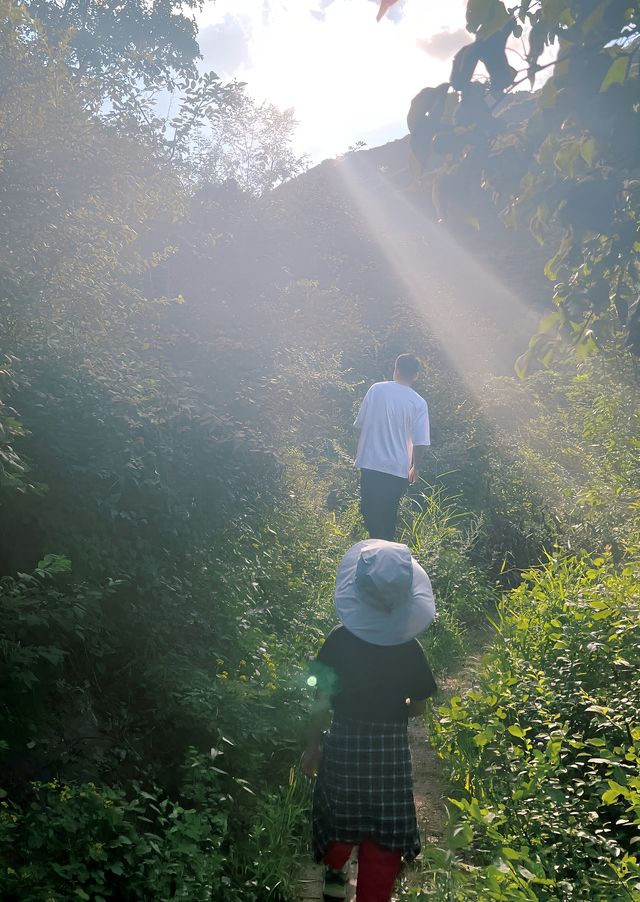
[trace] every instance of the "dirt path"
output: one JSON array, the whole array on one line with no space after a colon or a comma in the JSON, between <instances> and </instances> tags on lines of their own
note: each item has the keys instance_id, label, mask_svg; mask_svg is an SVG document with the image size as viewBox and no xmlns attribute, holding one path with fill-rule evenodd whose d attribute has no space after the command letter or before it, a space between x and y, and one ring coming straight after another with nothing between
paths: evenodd
<instances>
[{"instance_id":1,"label":"dirt path","mask_svg":"<svg viewBox=\"0 0 640 902\"><path fill-rule=\"evenodd\" d=\"M442 835L446 819L445 804L448 792L439 758L429 743L425 724L423 718L414 718L409 725L409 733L413 762L414 792L419 829L423 844L432 843ZM322 902L322 866L310 864L304 868L300 881L298 895L298 902ZM350 883L348 899L352 902L355 898L356 865L353 861L350 867ZM411 885L411 872L406 879Z\"/></svg>"},{"instance_id":2,"label":"dirt path","mask_svg":"<svg viewBox=\"0 0 640 902\"><path fill-rule=\"evenodd\" d=\"M425 724L421 717L410 721L409 732L413 763L414 791L418 823L423 844L431 843L440 838L443 832L446 819L445 803L449 793L442 770L442 764L429 741Z\"/></svg>"},{"instance_id":3,"label":"dirt path","mask_svg":"<svg viewBox=\"0 0 640 902\"><path fill-rule=\"evenodd\" d=\"M446 800L450 793L443 771L442 764L429 740L425 721L422 717L409 720L409 737L412 755L414 792L418 824L423 845L435 843L442 837L446 822ZM480 667L484 650L490 645L491 631L487 629L476 637L475 650L469 654L464 668L454 674L439 681L439 691L435 705L446 705L453 696L461 694L473 685L475 675ZM304 867L300 881L297 902L322 902L322 867L311 863ZM354 902L357 865L353 861L350 866L350 884L348 898L349 902ZM419 869L414 872L409 867L402 882L405 889L418 884Z\"/></svg>"}]
</instances>

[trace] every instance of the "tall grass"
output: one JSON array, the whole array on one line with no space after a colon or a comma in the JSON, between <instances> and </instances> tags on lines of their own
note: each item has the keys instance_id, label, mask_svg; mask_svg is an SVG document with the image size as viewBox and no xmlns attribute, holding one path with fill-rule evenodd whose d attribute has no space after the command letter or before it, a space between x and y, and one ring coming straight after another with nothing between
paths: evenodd
<instances>
[{"instance_id":1,"label":"tall grass","mask_svg":"<svg viewBox=\"0 0 640 902\"><path fill-rule=\"evenodd\" d=\"M256 899L266 902L284 902L294 898L299 874L297 864L308 828L308 812L310 804L310 785L293 766L289 773L288 783L274 792L266 794L260 798L246 837L246 850L240 846L235 881L237 885L246 887Z\"/></svg>"},{"instance_id":2,"label":"tall grass","mask_svg":"<svg viewBox=\"0 0 640 902\"><path fill-rule=\"evenodd\" d=\"M478 543L484 540L484 525L481 517L462 508L459 496L450 496L442 486L423 483L421 492L404 501L401 516L404 523L400 538L410 546L414 555L430 576L436 597L437 620L424 636L424 646L433 668L441 673L449 672L463 664L466 655L477 642L477 635L486 632L487 616L493 616L496 600L495 586L490 574L490 566L474 560L474 552Z\"/></svg>"}]
</instances>

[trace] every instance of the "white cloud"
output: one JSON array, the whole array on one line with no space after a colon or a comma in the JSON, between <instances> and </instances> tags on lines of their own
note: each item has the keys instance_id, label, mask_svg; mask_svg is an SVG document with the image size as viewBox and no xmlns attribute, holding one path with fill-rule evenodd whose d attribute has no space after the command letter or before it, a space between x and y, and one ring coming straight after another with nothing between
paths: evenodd
<instances>
[{"instance_id":1,"label":"white cloud","mask_svg":"<svg viewBox=\"0 0 640 902\"><path fill-rule=\"evenodd\" d=\"M258 101L267 100L282 108L294 107L300 125L297 138L298 149L310 154L314 161L345 151L349 145L373 135L389 139L406 134L405 119L410 100L421 88L448 80L451 60L440 52L437 57L424 51L430 38L444 31L455 32L464 27L466 0L405 0L398 5L399 14L376 23L377 4L364 0L236 0L221 0L207 5L197 18L201 30L216 25L216 34L220 35L238 19L247 42L247 53L237 54L240 61L234 70L224 72L225 77L234 76L248 83L248 90ZM219 62L203 40L205 68L220 69Z\"/></svg>"}]
</instances>

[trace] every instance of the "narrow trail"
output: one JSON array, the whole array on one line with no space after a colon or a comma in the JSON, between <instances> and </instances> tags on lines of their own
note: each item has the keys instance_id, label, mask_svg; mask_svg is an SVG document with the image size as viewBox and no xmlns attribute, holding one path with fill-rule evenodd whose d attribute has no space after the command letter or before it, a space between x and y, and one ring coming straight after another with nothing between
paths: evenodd
<instances>
[{"instance_id":1,"label":"narrow trail","mask_svg":"<svg viewBox=\"0 0 640 902\"><path fill-rule=\"evenodd\" d=\"M418 823L423 844L431 843L438 840L442 835L446 820L446 799L450 793L442 769L442 763L429 741L424 720L421 718L410 721L409 734L412 753L414 781L414 793Z\"/></svg>"},{"instance_id":2,"label":"narrow trail","mask_svg":"<svg viewBox=\"0 0 640 902\"><path fill-rule=\"evenodd\" d=\"M430 742L424 718L416 718L409 721L409 736L413 765L414 794L418 824L423 846L439 842L444 832L446 821L446 801L451 793L444 774L442 762ZM454 696L461 694L472 686L475 675L479 670L484 652L490 643L490 631L479 635L473 651L469 653L464 668L439 681L439 691L436 701L437 706L445 704ZM322 866L309 863L302 868L296 902L323 902L322 885ZM347 896L348 902L355 902L356 863L351 861L349 890ZM403 880L403 890L415 886L419 871L408 867ZM390 902L397 902L396 894Z\"/></svg>"},{"instance_id":3,"label":"narrow trail","mask_svg":"<svg viewBox=\"0 0 640 902\"><path fill-rule=\"evenodd\" d=\"M445 802L449 793L443 773L441 762L436 753L429 743L425 722L422 718L417 718L409 722L409 734L413 763L414 794L419 828L423 844L431 843L438 840L442 834L446 819ZM322 902L322 866L311 863L304 867L300 879L297 902ZM355 899L355 863L350 864L350 882L348 898L351 902ZM407 878L410 886L411 880L410 870Z\"/></svg>"}]
</instances>

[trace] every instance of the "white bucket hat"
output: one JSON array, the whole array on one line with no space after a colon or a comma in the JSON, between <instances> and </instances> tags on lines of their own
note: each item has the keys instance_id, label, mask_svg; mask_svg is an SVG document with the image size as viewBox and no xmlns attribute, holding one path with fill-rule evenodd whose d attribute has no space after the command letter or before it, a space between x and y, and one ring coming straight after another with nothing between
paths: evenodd
<instances>
[{"instance_id":1,"label":"white bucket hat","mask_svg":"<svg viewBox=\"0 0 640 902\"><path fill-rule=\"evenodd\" d=\"M335 604L339 619L348 630L359 638L373 644L386 646L399 645L417 636L431 624L435 617L434 595L428 575L412 556L407 545L378 539L368 539L352 546L346 553L339 564L336 581Z\"/></svg>"}]
</instances>

